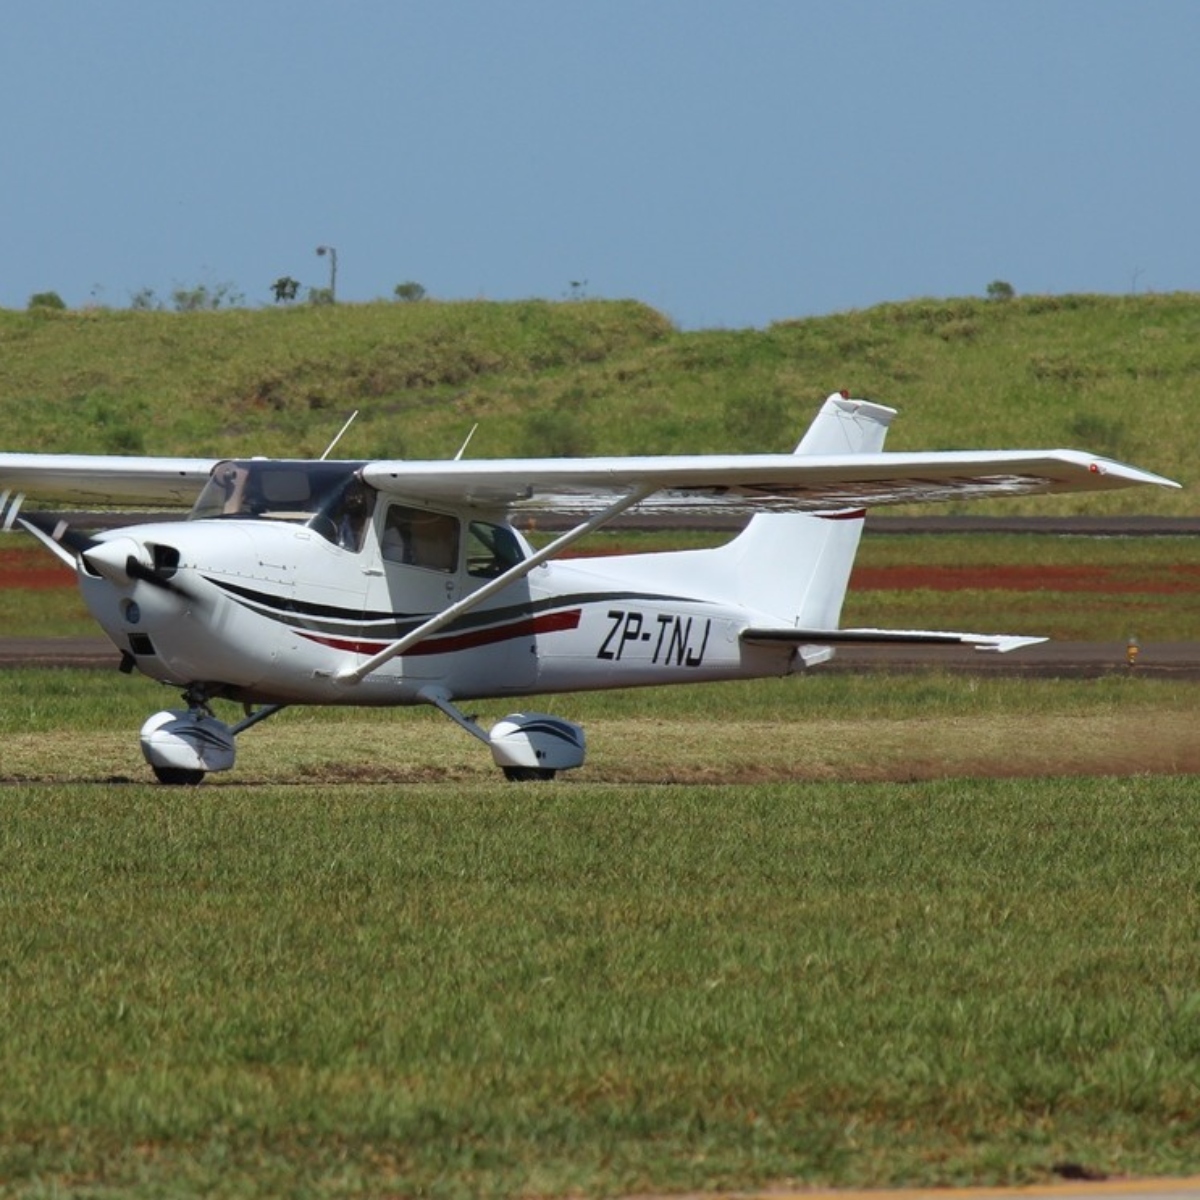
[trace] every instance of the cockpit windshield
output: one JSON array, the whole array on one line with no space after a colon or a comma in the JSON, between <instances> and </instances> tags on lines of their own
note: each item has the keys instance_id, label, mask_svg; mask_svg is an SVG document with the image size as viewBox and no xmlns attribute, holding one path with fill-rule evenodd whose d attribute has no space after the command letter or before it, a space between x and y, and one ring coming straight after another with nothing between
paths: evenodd
<instances>
[{"instance_id":1,"label":"cockpit windshield","mask_svg":"<svg viewBox=\"0 0 1200 1200\"><path fill-rule=\"evenodd\" d=\"M351 484L364 464L360 462L319 462L263 459L259 460L229 460L218 464L189 514L188 520L228 518L284 520L304 524L329 513Z\"/></svg>"}]
</instances>

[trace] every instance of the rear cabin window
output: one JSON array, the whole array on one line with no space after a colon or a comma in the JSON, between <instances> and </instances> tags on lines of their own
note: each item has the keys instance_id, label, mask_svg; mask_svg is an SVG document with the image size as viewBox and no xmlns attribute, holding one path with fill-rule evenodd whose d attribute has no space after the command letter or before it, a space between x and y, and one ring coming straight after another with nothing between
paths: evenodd
<instances>
[{"instance_id":1,"label":"rear cabin window","mask_svg":"<svg viewBox=\"0 0 1200 1200\"><path fill-rule=\"evenodd\" d=\"M470 524L467 537L467 571L470 576L478 578L494 578L523 560L525 556L520 543L512 530L504 526L476 521Z\"/></svg>"},{"instance_id":2,"label":"rear cabin window","mask_svg":"<svg viewBox=\"0 0 1200 1200\"><path fill-rule=\"evenodd\" d=\"M387 511L381 542L381 554L386 561L450 573L457 569L459 549L460 529L459 521L451 516L400 505L391 505Z\"/></svg>"}]
</instances>

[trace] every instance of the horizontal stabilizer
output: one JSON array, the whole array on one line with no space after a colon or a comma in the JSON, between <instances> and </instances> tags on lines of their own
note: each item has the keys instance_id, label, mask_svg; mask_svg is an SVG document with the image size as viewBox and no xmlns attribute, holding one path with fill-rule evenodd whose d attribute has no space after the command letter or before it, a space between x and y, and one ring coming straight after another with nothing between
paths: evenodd
<instances>
[{"instance_id":1,"label":"horizontal stabilizer","mask_svg":"<svg viewBox=\"0 0 1200 1200\"><path fill-rule=\"evenodd\" d=\"M848 629L748 628L741 632L741 640L746 643L764 645L868 645L969 645L980 651L1004 653L1047 641L1044 637L940 631L874 629L870 628Z\"/></svg>"}]
</instances>

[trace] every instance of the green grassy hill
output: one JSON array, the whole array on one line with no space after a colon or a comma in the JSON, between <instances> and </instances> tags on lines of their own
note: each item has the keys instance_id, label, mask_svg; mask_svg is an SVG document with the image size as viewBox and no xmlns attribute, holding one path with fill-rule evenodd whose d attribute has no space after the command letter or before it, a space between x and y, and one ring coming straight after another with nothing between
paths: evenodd
<instances>
[{"instance_id":1,"label":"green grassy hill","mask_svg":"<svg viewBox=\"0 0 1200 1200\"><path fill-rule=\"evenodd\" d=\"M775 325L765 330L678 332L657 312L631 301L374 304L190 313L122 311L0 312L0 447L7 450L218 455L319 454L353 408L362 414L338 449L339 456L439 457L452 456L477 421L472 457L790 449L826 393L841 387L901 409L889 449L1068 446L1119 457L1191 484L1197 480L1189 418L1200 377L1200 294L1123 297L1073 296L988 300L916 301ZM1014 502L1005 511L1193 513L1192 490L1168 494L1141 489L1108 497Z\"/></svg>"}]
</instances>

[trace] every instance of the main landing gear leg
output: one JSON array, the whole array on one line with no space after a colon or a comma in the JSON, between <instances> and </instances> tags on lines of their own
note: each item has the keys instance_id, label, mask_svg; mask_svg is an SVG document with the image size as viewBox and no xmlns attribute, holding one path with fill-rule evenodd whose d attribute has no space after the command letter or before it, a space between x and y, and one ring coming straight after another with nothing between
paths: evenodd
<instances>
[{"instance_id":1,"label":"main landing gear leg","mask_svg":"<svg viewBox=\"0 0 1200 1200\"><path fill-rule=\"evenodd\" d=\"M585 753L585 740L582 728L570 722L545 714L511 714L496 723L489 732L482 729L474 719L461 712L440 689L422 691L422 699L436 707L474 737L488 744L494 760L508 780L518 782L551 780L561 770L573 769L583 764Z\"/></svg>"}]
</instances>

